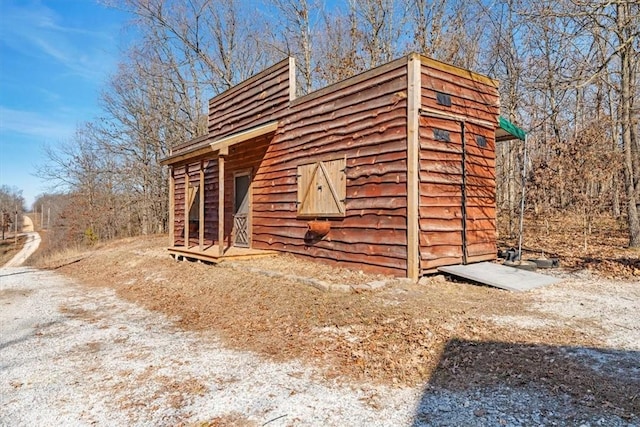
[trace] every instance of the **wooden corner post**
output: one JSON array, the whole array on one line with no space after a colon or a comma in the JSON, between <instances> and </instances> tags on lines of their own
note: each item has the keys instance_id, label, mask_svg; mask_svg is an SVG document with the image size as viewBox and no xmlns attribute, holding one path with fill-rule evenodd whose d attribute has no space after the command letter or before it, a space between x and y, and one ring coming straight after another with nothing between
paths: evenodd
<instances>
[{"instance_id":1,"label":"wooden corner post","mask_svg":"<svg viewBox=\"0 0 640 427\"><path fill-rule=\"evenodd\" d=\"M218 156L218 196L219 194L218 203L218 249L220 258L224 253L224 239L225 217L225 208L224 210L225 202L225 157L228 153L228 149L226 148L220 150Z\"/></svg>"},{"instance_id":2,"label":"wooden corner post","mask_svg":"<svg viewBox=\"0 0 640 427\"><path fill-rule=\"evenodd\" d=\"M412 54L408 56L407 73L408 88L407 95L407 211L407 277L415 281L419 280L420 272L419 233L419 152L420 148L419 139L419 113L421 102L421 60L419 55Z\"/></svg>"},{"instance_id":3,"label":"wooden corner post","mask_svg":"<svg viewBox=\"0 0 640 427\"><path fill-rule=\"evenodd\" d=\"M189 172L189 165L185 163L184 184L184 245L185 249L189 249L189 238L190 240L189 231L189 187L190 183Z\"/></svg>"},{"instance_id":4,"label":"wooden corner post","mask_svg":"<svg viewBox=\"0 0 640 427\"><path fill-rule=\"evenodd\" d=\"M289 101L293 101L296 97L297 93L296 80L296 67L295 60L292 56L288 58L289 62L288 66L289 70Z\"/></svg>"},{"instance_id":5,"label":"wooden corner post","mask_svg":"<svg viewBox=\"0 0 640 427\"><path fill-rule=\"evenodd\" d=\"M169 238L171 247L175 246L175 186L174 169L171 165L169 168L169 224Z\"/></svg>"},{"instance_id":6,"label":"wooden corner post","mask_svg":"<svg viewBox=\"0 0 640 427\"><path fill-rule=\"evenodd\" d=\"M205 211L205 193L204 189L205 181L204 164L204 160L200 160L199 181L199 240L199 250L202 251L204 250L204 235L205 217L204 219Z\"/></svg>"}]
</instances>

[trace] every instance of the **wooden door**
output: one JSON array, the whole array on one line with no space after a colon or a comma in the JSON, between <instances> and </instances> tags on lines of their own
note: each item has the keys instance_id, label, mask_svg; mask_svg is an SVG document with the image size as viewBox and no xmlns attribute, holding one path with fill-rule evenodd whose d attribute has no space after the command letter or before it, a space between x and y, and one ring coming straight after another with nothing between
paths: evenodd
<instances>
[{"instance_id":1,"label":"wooden door","mask_svg":"<svg viewBox=\"0 0 640 427\"><path fill-rule=\"evenodd\" d=\"M234 199L233 232L233 240L234 246L243 247L250 247L250 198L251 176L251 172L243 172L234 175Z\"/></svg>"},{"instance_id":2,"label":"wooden door","mask_svg":"<svg viewBox=\"0 0 640 427\"><path fill-rule=\"evenodd\" d=\"M420 142L420 175L419 220L420 268L424 271L434 271L438 266L458 264L465 262L465 200L463 129L461 122L442 116L423 116L421 117Z\"/></svg>"},{"instance_id":3,"label":"wooden door","mask_svg":"<svg viewBox=\"0 0 640 427\"><path fill-rule=\"evenodd\" d=\"M494 259L497 251L496 245L495 168L495 151L494 130L490 128L471 123L465 123L463 127L464 167L463 171L464 185L463 192L464 214L464 263L469 263L491 259Z\"/></svg>"},{"instance_id":4,"label":"wooden door","mask_svg":"<svg viewBox=\"0 0 640 427\"><path fill-rule=\"evenodd\" d=\"M434 116L421 116L420 143L420 199L419 212L421 270L433 271L439 266L470 263L495 258L495 161L493 128L434 114Z\"/></svg>"}]
</instances>

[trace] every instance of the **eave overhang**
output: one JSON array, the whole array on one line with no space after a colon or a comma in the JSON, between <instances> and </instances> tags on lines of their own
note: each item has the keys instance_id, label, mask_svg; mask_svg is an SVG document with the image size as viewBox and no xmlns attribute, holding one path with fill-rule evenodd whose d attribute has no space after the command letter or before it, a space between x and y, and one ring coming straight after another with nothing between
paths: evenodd
<instances>
[{"instance_id":1,"label":"eave overhang","mask_svg":"<svg viewBox=\"0 0 640 427\"><path fill-rule=\"evenodd\" d=\"M197 138L194 140L195 144L189 148L183 151L182 150L161 160L160 164L164 166L174 164L203 156L208 154L223 155L227 154L229 147L236 144L258 137L270 134L275 132L278 126L278 121L273 121L268 123L214 140L208 136Z\"/></svg>"}]
</instances>

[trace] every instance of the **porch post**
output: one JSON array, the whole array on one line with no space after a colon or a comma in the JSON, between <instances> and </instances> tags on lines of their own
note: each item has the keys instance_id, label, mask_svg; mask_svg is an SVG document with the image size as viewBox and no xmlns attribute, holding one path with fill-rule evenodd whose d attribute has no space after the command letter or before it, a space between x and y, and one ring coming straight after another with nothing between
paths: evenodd
<instances>
[{"instance_id":1,"label":"porch post","mask_svg":"<svg viewBox=\"0 0 640 427\"><path fill-rule=\"evenodd\" d=\"M204 183L205 179L204 172L204 160L200 160L200 169L199 198L199 247L200 251L204 251L204 227L205 223L204 220L204 205L205 201L204 188Z\"/></svg>"},{"instance_id":2,"label":"porch post","mask_svg":"<svg viewBox=\"0 0 640 427\"><path fill-rule=\"evenodd\" d=\"M187 250L189 247L189 173L188 175L189 167L188 163L185 167L185 171L184 178L185 176L184 195L184 246Z\"/></svg>"},{"instance_id":3,"label":"porch post","mask_svg":"<svg viewBox=\"0 0 640 427\"><path fill-rule=\"evenodd\" d=\"M218 181L219 186L218 215L218 229L219 257L223 256L224 252L224 239L225 217L224 209L225 203L224 197L225 187L224 158L228 153L228 149L220 149L218 157L218 170L219 174Z\"/></svg>"},{"instance_id":4,"label":"porch post","mask_svg":"<svg viewBox=\"0 0 640 427\"><path fill-rule=\"evenodd\" d=\"M175 246L175 186L174 169L172 165L169 168L169 225L169 238L171 247Z\"/></svg>"}]
</instances>

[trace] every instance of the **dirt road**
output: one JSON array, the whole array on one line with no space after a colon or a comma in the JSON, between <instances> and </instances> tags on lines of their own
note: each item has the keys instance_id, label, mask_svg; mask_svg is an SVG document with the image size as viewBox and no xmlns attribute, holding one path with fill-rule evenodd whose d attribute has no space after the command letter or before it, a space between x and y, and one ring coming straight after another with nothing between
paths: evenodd
<instances>
[{"instance_id":1,"label":"dirt road","mask_svg":"<svg viewBox=\"0 0 640 427\"><path fill-rule=\"evenodd\" d=\"M40 244L41 240L40 235L36 232L30 232L26 233L27 239L23 247L4 267L18 267L22 265L38 248Z\"/></svg>"},{"instance_id":2,"label":"dirt road","mask_svg":"<svg viewBox=\"0 0 640 427\"><path fill-rule=\"evenodd\" d=\"M111 289L82 287L55 273L27 268L2 268L0 276L0 425L171 425L210 422L214 425L350 425L411 426L444 425L600 425L617 426L638 425L640 418L632 401L614 401L604 406L587 393L578 399L568 390L554 388L555 382L483 382L482 372L468 371L464 358L471 352L490 359L504 350L504 344L451 342L447 348L453 358L458 357L459 375L468 375L468 388L450 387L437 372L429 383L419 387L393 387L325 379L320 369L297 362L275 363L248 352L232 351L224 348L213 334L179 330L172 319L119 299ZM640 385L638 351L611 351L582 348L549 349L544 346L524 346L522 363L548 363L550 372L558 366L587 370L595 388L614 380ZM519 374L510 367L503 375L515 377Z\"/></svg>"}]
</instances>

